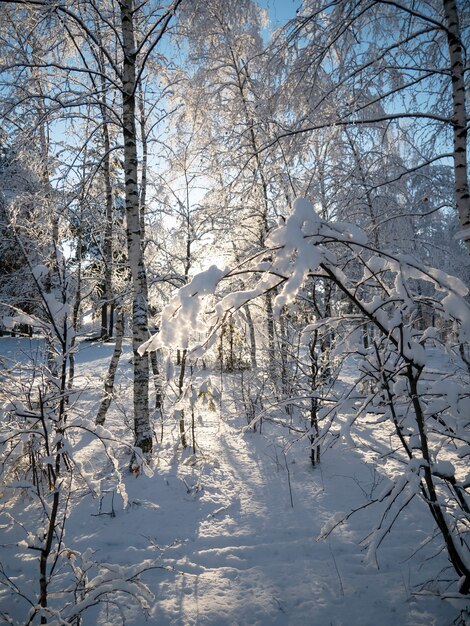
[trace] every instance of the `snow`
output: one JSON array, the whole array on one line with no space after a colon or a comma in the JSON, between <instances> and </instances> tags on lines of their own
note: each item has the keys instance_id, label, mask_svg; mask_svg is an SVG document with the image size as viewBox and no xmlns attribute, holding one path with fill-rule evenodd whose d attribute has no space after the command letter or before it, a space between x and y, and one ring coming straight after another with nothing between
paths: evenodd
<instances>
[{"instance_id":1,"label":"snow","mask_svg":"<svg viewBox=\"0 0 470 626\"><path fill-rule=\"evenodd\" d=\"M213 265L206 270L198 274L186 285L182 287L163 310L161 330L139 348L140 354L144 354L146 350L155 350L162 346L176 346L187 349L191 331L197 331L200 326L199 315L202 310L205 298L213 293L218 283L223 277L227 270Z\"/></svg>"},{"instance_id":2,"label":"snow","mask_svg":"<svg viewBox=\"0 0 470 626\"><path fill-rule=\"evenodd\" d=\"M435 474L445 477L450 479L455 477L455 468L453 464L449 461L440 461L432 465L432 469Z\"/></svg>"},{"instance_id":3,"label":"snow","mask_svg":"<svg viewBox=\"0 0 470 626\"><path fill-rule=\"evenodd\" d=\"M454 238L454 239L459 240L466 240L470 239L470 228L466 228L468 229L462 229L455 233Z\"/></svg>"},{"instance_id":4,"label":"snow","mask_svg":"<svg viewBox=\"0 0 470 626\"><path fill-rule=\"evenodd\" d=\"M415 497L389 532L385 523L373 537L367 538L378 518L387 515L385 496L392 492L398 499L412 495L420 461L409 462L405 480L392 486L393 468L386 462L390 436L383 424L373 432L357 426L361 438L344 437L323 451L321 465L311 467L307 439L293 438L266 419L261 433L248 430L238 411L239 378L229 374L222 380L209 372L193 383L201 391L220 390L212 411L209 402L195 401L197 455L177 450L178 427L170 418L164 419L164 443L157 448L150 472L136 477L127 471L131 442L126 421L130 412L130 344L126 343L117 382L117 394L104 427L95 428L98 434L111 440L119 472L114 474L102 444L84 428L92 429L97 403L113 344L81 342L76 362L78 381L87 388L80 396L80 411L69 441L82 472L90 475L94 489L83 487L73 492L66 527L65 540L69 555L55 585L70 579L66 571L87 571L89 593L77 605L84 609L84 624L113 624L173 626L275 626L315 624L382 626L437 626L453 623L466 601L456 597L456 585L449 587L449 602L438 596L435 580L448 563L435 537L428 509ZM21 510L4 506L0 515L3 567L30 599L37 597L37 554L25 548L39 536L32 515L34 501L25 494ZM26 602L3 587L0 591L0 610L13 614L14 623L24 623L29 608ZM26 361L35 341L0 339L0 354ZM114 603L93 604L102 590L113 592ZM336 417L340 432L348 432L352 414ZM444 458L433 465L433 470L450 476L450 465ZM379 448L383 464L372 463L371 448ZM61 616L72 618L77 607L68 604ZM155 415L155 431L160 432L161 417ZM135 595L141 599L142 609L132 599ZM50 600L54 609L61 599Z\"/></svg>"},{"instance_id":5,"label":"snow","mask_svg":"<svg viewBox=\"0 0 470 626\"><path fill-rule=\"evenodd\" d=\"M460 321L461 324L459 333L462 343L468 343L470 340L470 308L464 300L453 293L449 293L442 299L442 306L445 313Z\"/></svg>"}]
</instances>

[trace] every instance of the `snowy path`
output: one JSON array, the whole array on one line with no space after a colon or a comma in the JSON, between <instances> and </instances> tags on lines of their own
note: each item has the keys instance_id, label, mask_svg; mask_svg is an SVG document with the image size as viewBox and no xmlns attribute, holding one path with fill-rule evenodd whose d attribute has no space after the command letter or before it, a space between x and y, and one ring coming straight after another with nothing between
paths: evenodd
<instances>
[{"instance_id":1,"label":"snowy path","mask_svg":"<svg viewBox=\"0 0 470 626\"><path fill-rule=\"evenodd\" d=\"M175 509L175 491L169 501L160 493L159 535L168 544L176 540L175 545L164 552L162 562L186 574L162 574L154 592L157 600L149 615L150 623L161 625L265 626L276 625L363 626L400 624L438 626L453 622L455 612L452 607L433 597L413 599L410 594L411 567L406 560L416 543L425 537L426 530L412 519L405 520L406 535L401 536L399 527L393 545L384 548L380 571L363 566L363 554L357 544L369 531L367 516L358 519L356 526L346 527L325 541L317 540L321 527L341 505L346 510L361 501L363 490L370 487L371 474L357 462L349 466L340 453L336 459L331 454L322 465L322 470L313 470L306 460L289 464L294 507L291 506L287 474L283 455L261 435L252 433L240 434L239 430L207 413L199 430L201 445L208 460L201 478L202 489L197 496L187 494ZM194 475L190 470L183 478L190 487L194 482Z\"/></svg>"},{"instance_id":2,"label":"snowy path","mask_svg":"<svg viewBox=\"0 0 470 626\"><path fill-rule=\"evenodd\" d=\"M104 604L86 611L83 626L119 626L122 613L128 626L371 626L450 626L458 623L458 608L432 594L432 579L448 564L443 553L438 554L440 542L429 542L410 558L432 531L427 510L418 502L413 502L379 550L380 569L366 567L360 542L369 533L378 513L369 508L358 514L324 540L318 540L322 527L339 511L347 512L365 502L374 489L382 489L380 468L366 464L359 453L367 454L367 440L362 450L348 450L347 441L324 453L320 467L312 469L303 443L288 452L287 463L282 451L280 427L264 434L240 431L241 418L220 419L218 413L201 409L197 414L196 436L199 447L196 465L188 453L182 463L180 447L175 453L176 425L168 419L164 449L158 451L158 460L153 477L142 475L137 479L127 472L128 453L116 446L129 500L127 506L110 492L103 493L103 499L79 494L67 520L66 545L83 554L89 548L96 562L132 566L150 558L157 565L142 576L155 597L145 615L122 595L117 606ZM89 390L80 399L81 416L93 421L101 391L100 377L106 370L112 346L84 344L77 362ZM119 396L112 406L106 425L118 441L129 440L129 429L124 420L129 417L128 346L117 383ZM90 436L76 436L75 452L91 475L107 477L107 461L98 442ZM12 568L30 587L31 598L36 592L37 565L33 559L27 565L17 559L12 547ZM426 593L412 593L427 580ZM112 501L116 516L109 516ZM113 484L105 478L103 487ZM376 444L386 446L386 439Z\"/></svg>"},{"instance_id":3,"label":"snowy path","mask_svg":"<svg viewBox=\"0 0 470 626\"><path fill-rule=\"evenodd\" d=\"M308 581L308 572L311 568L315 541L311 529L302 526L291 507L285 472L276 474L276 466L270 458L258 458L248 444L256 435L243 437L222 422L220 434L205 439L211 441L211 453L220 463L206 483L203 499L214 502L214 512L200 523L196 538L178 564L181 569L198 572L196 578L186 577L180 583L180 596L185 616L183 623L198 624L198 617L206 624L285 624L287 614L298 613L297 622L301 623L310 612L309 604L313 602L313 590L302 589ZM178 601L171 599L158 608L168 607ZM164 614L157 612L158 624ZM305 598L296 605L298 596Z\"/></svg>"}]
</instances>

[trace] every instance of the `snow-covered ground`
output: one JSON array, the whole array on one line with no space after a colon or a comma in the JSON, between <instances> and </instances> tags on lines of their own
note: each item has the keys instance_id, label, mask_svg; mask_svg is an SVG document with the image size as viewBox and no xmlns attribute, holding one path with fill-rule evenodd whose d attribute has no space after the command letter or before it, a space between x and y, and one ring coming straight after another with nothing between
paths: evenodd
<instances>
[{"instance_id":1,"label":"snow-covered ground","mask_svg":"<svg viewBox=\"0 0 470 626\"><path fill-rule=\"evenodd\" d=\"M373 465L363 439L358 447L346 439L323 453L321 464L313 469L308 458L307 442L302 440L285 448L286 432L265 422L262 433L242 430L246 420L236 412L237 376L226 376L221 404L211 411L207 406L196 405L197 456L177 448L177 427L167 419L163 444L157 447L152 476L143 474L137 477L128 473L129 451L115 444L127 500L119 495L117 480L109 478L109 463L100 443L90 434L77 431L73 439L75 455L90 478L90 485L102 490L95 496L82 488L73 494L64 540L69 550L86 555L91 562L115 564L116 573L146 560L150 568L141 575L154 597L143 612L125 594L119 595L117 604L104 603L85 611L83 624L119 624L123 617L128 625L221 626L289 625L342 626L450 625L465 623L460 616L466 601L438 597L434 581L448 565L439 537L429 541L433 531L428 510L415 497L378 550L378 568L365 562L364 542L379 514L373 506L362 509L324 539L321 532L340 511L346 513L368 502L384 486L386 466ZM22 511L4 508L0 518L3 546L1 560L5 572L24 594L35 600L38 567L36 554L18 545L32 519L27 516L33 505L25 496ZM83 342L77 359L78 385L86 389L75 401L82 422L94 422L103 377L114 345ZM129 348L127 344L117 382L118 398L109 411L105 427L117 440L130 441L126 422L131 423ZM19 595L15 600L6 590L0 591L0 612L10 612L14 623L23 624L29 607ZM18 351L25 355L36 342L0 337L0 354L14 359ZM449 596L455 595L455 575L449 570ZM386 434L377 433L377 446L386 446Z\"/></svg>"}]
</instances>

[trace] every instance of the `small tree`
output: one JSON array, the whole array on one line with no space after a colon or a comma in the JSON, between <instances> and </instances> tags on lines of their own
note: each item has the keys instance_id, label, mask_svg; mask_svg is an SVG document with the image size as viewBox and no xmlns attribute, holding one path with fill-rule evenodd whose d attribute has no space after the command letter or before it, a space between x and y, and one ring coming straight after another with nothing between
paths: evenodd
<instances>
[{"instance_id":1,"label":"small tree","mask_svg":"<svg viewBox=\"0 0 470 626\"><path fill-rule=\"evenodd\" d=\"M41 349L26 362L6 364L2 369L2 384L0 392L0 516L7 527L24 535L17 543L24 564L31 563L31 553L37 556L37 588L32 591L26 585L17 585L9 571L10 563L0 563L0 580L11 600L20 598L28 606L22 623L67 623L80 624L86 610L106 600L112 601L121 592L125 593L141 606L147 606L152 595L138 576L154 564L145 561L137 566L120 568L96 562L91 551L81 554L65 541L68 516L85 492L99 496L99 487L75 454L74 445L78 433L94 433L112 467L118 491L126 504L127 497L118 469L118 462L113 453L113 446L119 443L103 428L94 429L82 421L76 401L75 389L70 386L70 361L74 347L73 314L69 303L72 298L73 280L57 256L53 269L54 277L51 283L51 271L44 265L33 266L22 248L25 260L36 288L37 317L29 316L18 310L12 320L33 325L40 333ZM140 456L135 458L141 468L144 464L144 459ZM5 613L1 616L12 624L12 616Z\"/></svg>"}]
</instances>

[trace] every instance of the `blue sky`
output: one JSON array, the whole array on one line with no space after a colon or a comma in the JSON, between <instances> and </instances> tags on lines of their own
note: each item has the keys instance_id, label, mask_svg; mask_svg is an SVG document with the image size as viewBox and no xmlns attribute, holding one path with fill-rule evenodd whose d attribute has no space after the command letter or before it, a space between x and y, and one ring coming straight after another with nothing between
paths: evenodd
<instances>
[{"instance_id":1,"label":"blue sky","mask_svg":"<svg viewBox=\"0 0 470 626\"><path fill-rule=\"evenodd\" d=\"M295 16L296 9L300 6L301 0L258 0L260 5L268 8L271 18L273 27L275 27L283 24L288 20Z\"/></svg>"}]
</instances>

